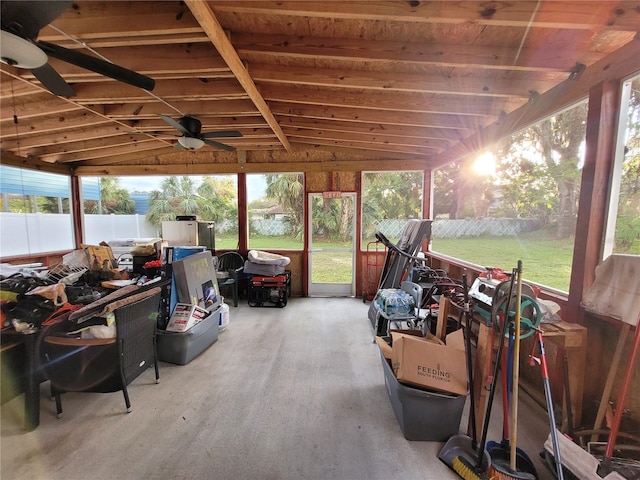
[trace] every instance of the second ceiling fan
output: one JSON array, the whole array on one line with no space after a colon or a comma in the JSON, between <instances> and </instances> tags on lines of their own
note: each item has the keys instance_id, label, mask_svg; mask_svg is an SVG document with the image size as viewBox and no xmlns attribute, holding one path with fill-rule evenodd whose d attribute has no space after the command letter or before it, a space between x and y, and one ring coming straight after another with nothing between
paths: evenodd
<instances>
[{"instance_id":1,"label":"second ceiling fan","mask_svg":"<svg viewBox=\"0 0 640 480\"><path fill-rule=\"evenodd\" d=\"M216 131L201 133L202 126L201 121L194 117L190 116L183 116L177 121L170 117L165 115L160 115L160 118L184 135L178 137L178 143L175 148L195 150L207 145L228 151L235 151L234 147L212 140L214 138L223 138L242 137L242 133L236 130Z\"/></svg>"}]
</instances>

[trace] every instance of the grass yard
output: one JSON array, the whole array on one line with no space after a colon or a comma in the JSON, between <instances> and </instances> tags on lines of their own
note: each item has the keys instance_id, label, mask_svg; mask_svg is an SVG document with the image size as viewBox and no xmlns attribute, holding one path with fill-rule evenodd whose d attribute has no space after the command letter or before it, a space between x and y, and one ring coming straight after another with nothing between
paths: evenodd
<instances>
[{"instance_id":1,"label":"grass yard","mask_svg":"<svg viewBox=\"0 0 640 480\"><path fill-rule=\"evenodd\" d=\"M545 238L544 234L534 232L520 237L486 237L438 239L432 239L432 247L433 251L464 260L468 262L482 266L498 267L509 272L516 266L519 259L523 261L523 278L563 291L568 291L571 272L574 238L560 239Z\"/></svg>"},{"instance_id":2,"label":"grass yard","mask_svg":"<svg viewBox=\"0 0 640 480\"><path fill-rule=\"evenodd\" d=\"M569 286L574 238L557 240L543 232L533 232L519 237L485 237L432 239L432 247L434 251L481 266L497 267L509 272L516 266L518 260L522 260L524 279L545 285L566 292ZM351 255L347 252L324 252L314 252L314 282L321 283L332 281L342 283L351 283ZM252 249L277 250L298 250L302 248L302 243L285 237L269 236L251 237L249 247ZM233 250L237 248L237 236L216 236L216 248L222 250ZM334 248L344 247L345 245L333 243L316 244L315 247Z\"/></svg>"}]
</instances>

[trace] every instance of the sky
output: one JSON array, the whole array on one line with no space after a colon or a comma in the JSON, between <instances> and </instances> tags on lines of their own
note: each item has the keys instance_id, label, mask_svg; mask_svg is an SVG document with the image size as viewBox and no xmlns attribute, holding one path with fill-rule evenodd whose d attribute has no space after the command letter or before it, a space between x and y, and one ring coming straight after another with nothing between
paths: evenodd
<instances>
[{"instance_id":1,"label":"sky","mask_svg":"<svg viewBox=\"0 0 640 480\"><path fill-rule=\"evenodd\" d=\"M118 178L120 187L124 188L130 192L151 192L152 190L159 189L162 182L168 176L123 176ZM266 183L263 175L257 175L249 174L246 176L247 180L248 201L250 202L263 197L266 189ZM202 176L195 176L198 182L201 180Z\"/></svg>"}]
</instances>

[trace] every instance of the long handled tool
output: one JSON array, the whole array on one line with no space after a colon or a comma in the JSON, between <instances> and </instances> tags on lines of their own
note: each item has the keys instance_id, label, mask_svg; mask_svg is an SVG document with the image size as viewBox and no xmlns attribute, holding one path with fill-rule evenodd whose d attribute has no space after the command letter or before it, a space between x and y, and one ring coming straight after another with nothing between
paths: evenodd
<instances>
[{"instance_id":1,"label":"long handled tool","mask_svg":"<svg viewBox=\"0 0 640 480\"><path fill-rule=\"evenodd\" d=\"M513 391L511 395L511 438L510 451L507 466L504 458L500 458L492 457L490 472L492 479L503 480L511 479L534 480L538 478L533 474L519 469L517 462L518 457L517 452L517 432L518 398L520 339L521 327L520 329L521 312L522 290L522 263L519 259L514 275L516 276L516 296L515 307L514 330L513 369L512 379ZM501 344L503 343L504 331L501 340ZM510 322L505 321L503 326Z\"/></svg>"},{"instance_id":2,"label":"long handled tool","mask_svg":"<svg viewBox=\"0 0 640 480\"><path fill-rule=\"evenodd\" d=\"M509 335L509 346L507 356L503 355L501 366L502 370L501 374L502 388L503 424L503 432L501 442L489 441L486 446L493 463L501 462L505 463L509 461L510 457L509 420L509 413L510 399L509 394L511 387L509 380L510 372L511 368L506 367L508 363L512 363L513 338L513 334ZM534 463L524 450L516 446L516 466L519 471L527 472L533 475L537 478L538 475Z\"/></svg>"},{"instance_id":3,"label":"long handled tool","mask_svg":"<svg viewBox=\"0 0 640 480\"><path fill-rule=\"evenodd\" d=\"M466 464L470 472L468 477L461 474L462 478L469 480L482 477L475 474L470 466L475 466L479 461L479 467L480 471L486 471L489 466L489 456L485 449L478 448L475 411L475 399L473 382L471 340L472 319L469 304L467 274L465 269L463 275L464 308L465 320L465 345L470 401L470 414L471 436L463 435L454 435L446 442L438 456L440 460L459 473L454 466L454 463L460 470L462 464Z\"/></svg>"},{"instance_id":4,"label":"long handled tool","mask_svg":"<svg viewBox=\"0 0 640 480\"><path fill-rule=\"evenodd\" d=\"M453 460L453 468L459 476L466 480L488 480L487 472L491 470L491 460L485 447L489 426L490 418L500 365L499 361L502 355L503 339L505 335L508 322L502 323L499 337L500 341L498 344L490 387L484 418L482 433L482 437L478 446L476 456L476 463L474 464L464 457L458 457ZM512 282L515 277L515 270L512 276Z\"/></svg>"},{"instance_id":5,"label":"long handled tool","mask_svg":"<svg viewBox=\"0 0 640 480\"><path fill-rule=\"evenodd\" d=\"M564 480L564 476L558 437L555 420L554 408L551 394L551 390L543 338L541 330L536 329L536 336L540 351L540 359L536 358L533 353L530 356L530 363L532 366L537 363L541 365L542 375L545 393L550 428L556 468L556 477L560 480Z\"/></svg>"}]
</instances>

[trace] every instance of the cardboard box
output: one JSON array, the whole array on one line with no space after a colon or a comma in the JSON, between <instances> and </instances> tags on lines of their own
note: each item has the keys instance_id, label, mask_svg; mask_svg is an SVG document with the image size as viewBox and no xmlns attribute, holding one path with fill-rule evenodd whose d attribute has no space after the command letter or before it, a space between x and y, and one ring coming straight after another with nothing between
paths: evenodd
<instances>
[{"instance_id":1,"label":"cardboard box","mask_svg":"<svg viewBox=\"0 0 640 480\"><path fill-rule=\"evenodd\" d=\"M391 346L380 337L376 338L384 357L390 359L396 379L403 383L433 390L461 395L466 395L468 391L463 331L458 330L448 335L444 344L434 337L420 337L395 331L391 333Z\"/></svg>"},{"instance_id":2,"label":"cardboard box","mask_svg":"<svg viewBox=\"0 0 640 480\"><path fill-rule=\"evenodd\" d=\"M166 330L170 332L185 332L202 321L209 315L208 311L196 305L178 303L176 306L168 324Z\"/></svg>"}]
</instances>

